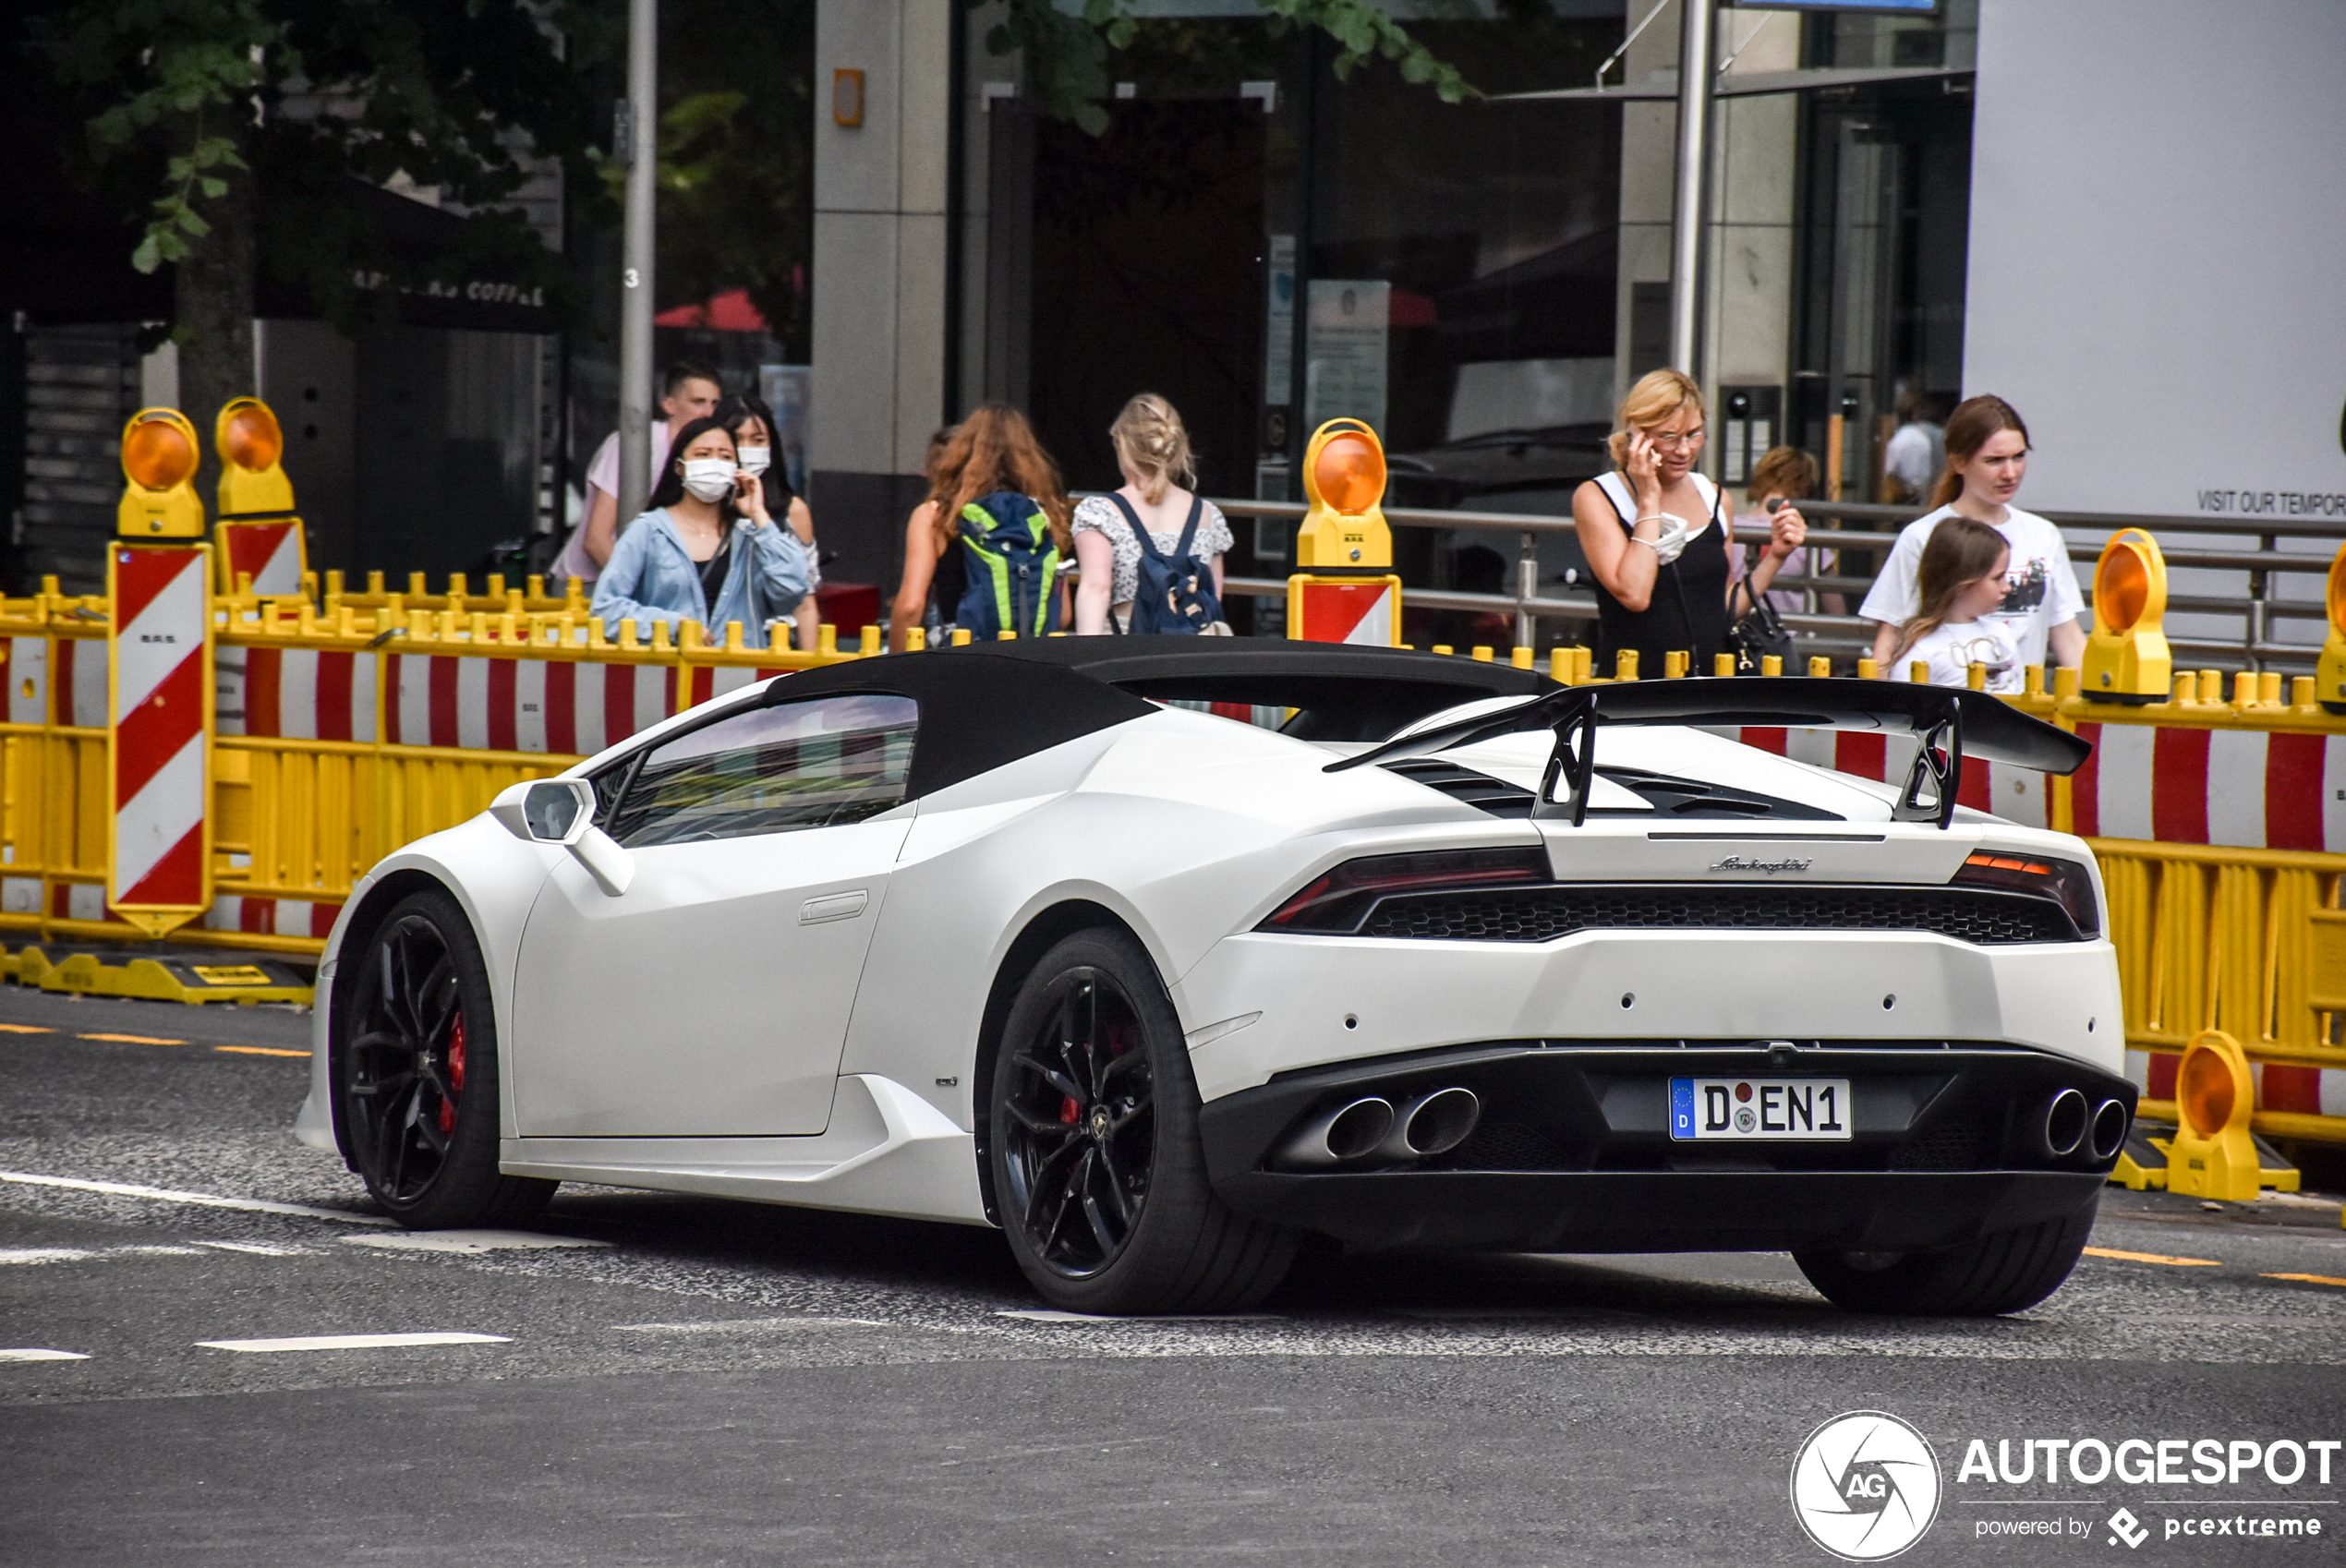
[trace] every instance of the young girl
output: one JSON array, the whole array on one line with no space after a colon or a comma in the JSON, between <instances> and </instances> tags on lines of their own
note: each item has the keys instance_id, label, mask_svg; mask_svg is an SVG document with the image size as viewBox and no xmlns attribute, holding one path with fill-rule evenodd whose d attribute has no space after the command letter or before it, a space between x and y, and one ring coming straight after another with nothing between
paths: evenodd
<instances>
[{"instance_id":1,"label":"young girl","mask_svg":"<svg viewBox=\"0 0 2346 1568\"><path fill-rule=\"evenodd\" d=\"M933 444L928 471L930 495L908 518L903 571L890 617L889 639L890 651L904 651L912 626L927 624L931 646L949 637L966 590L968 567L958 526L963 507L993 492L1010 491L1027 497L1047 518L1050 536L1064 561L1070 550L1070 506L1057 464L1041 446L1024 415L1001 404L986 404L948 432L941 451ZM1053 627L1063 620L1064 581L1054 585Z\"/></svg>"},{"instance_id":2,"label":"young girl","mask_svg":"<svg viewBox=\"0 0 2346 1568\"><path fill-rule=\"evenodd\" d=\"M1162 552L1177 549L1194 496L1181 485L1197 482L1188 435L1176 410L1161 396L1143 392L1130 400L1108 430L1125 484L1119 492ZM1131 627L1142 548L1131 524L1111 498L1094 496L1077 505L1072 521L1074 546L1082 574L1074 606L1077 634L1108 633L1111 615L1119 630ZM1200 524L1191 543L1193 555L1210 568L1217 596L1222 585L1224 553L1233 547L1233 537L1223 513L1209 501L1200 506Z\"/></svg>"},{"instance_id":3,"label":"young girl","mask_svg":"<svg viewBox=\"0 0 2346 1568\"><path fill-rule=\"evenodd\" d=\"M1912 663L1925 663L1929 684L1966 687L1970 665L1985 666L1989 692L2017 693L2023 686L2020 657L2001 624L1983 618L2003 600L2010 549L2001 533L1987 525L1955 514L1941 519L1922 551L1917 577L1920 611L1897 628L1886 673L1891 679L1910 680Z\"/></svg>"}]
</instances>

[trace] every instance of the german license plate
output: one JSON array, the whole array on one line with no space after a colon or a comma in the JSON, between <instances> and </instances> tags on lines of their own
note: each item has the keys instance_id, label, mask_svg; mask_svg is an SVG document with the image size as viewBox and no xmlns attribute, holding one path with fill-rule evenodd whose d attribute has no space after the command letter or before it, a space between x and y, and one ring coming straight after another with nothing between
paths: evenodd
<instances>
[{"instance_id":1,"label":"german license plate","mask_svg":"<svg viewBox=\"0 0 2346 1568\"><path fill-rule=\"evenodd\" d=\"M1670 1131L1674 1140L1847 1140L1851 1138L1850 1089L1847 1080L1756 1078L1677 1078L1671 1080Z\"/></svg>"}]
</instances>

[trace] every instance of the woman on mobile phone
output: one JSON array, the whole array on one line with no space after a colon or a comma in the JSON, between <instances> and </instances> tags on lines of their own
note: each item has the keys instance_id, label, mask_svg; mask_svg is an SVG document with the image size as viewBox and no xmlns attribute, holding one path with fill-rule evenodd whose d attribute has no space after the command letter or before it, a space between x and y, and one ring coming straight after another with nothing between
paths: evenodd
<instances>
[{"instance_id":1,"label":"woman on mobile phone","mask_svg":"<svg viewBox=\"0 0 2346 1568\"><path fill-rule=\"evenodd\" d=\"M650 636L653 623L698 622L720 639L728 622L741 623L745 646L767 647L769 621L790 614L809 591L808 552L792 530L772 518L759 476L740 468L734 436L719 418L702 416L684 425L677 433L647 508L622 535L596 586L591 609L615 637L623 622L634 621L641 636Z\"/></svg>"},{"instance_id":2,"label":"woman on mobile phone","mask_svg":"<svg viewBox=\"0 0 2346 1568\"><path fill-rule=\"evenodd\" d=\"M1594 576L1599 612L1596 672L1611 676L1621 650L1636 651L1641 677L1660 677L1669 651L1691 655L1690 674L1709 675L1716 654L1724 650L1730 620L1730 598L1742 585L1730 583L1727 529L1719 489L1697 467L1706 436L1703 396L1694 381L1676 370L1658 369L1639 379L1623 403L1609 447L1616 470L1580 485L1574 497L1575 528ZM1789 504L1769 514L1772 538L1749 573L1750 592L1764 595L1785 557L1805 540L1805 519Z\"/></svg>"}]
</instances>

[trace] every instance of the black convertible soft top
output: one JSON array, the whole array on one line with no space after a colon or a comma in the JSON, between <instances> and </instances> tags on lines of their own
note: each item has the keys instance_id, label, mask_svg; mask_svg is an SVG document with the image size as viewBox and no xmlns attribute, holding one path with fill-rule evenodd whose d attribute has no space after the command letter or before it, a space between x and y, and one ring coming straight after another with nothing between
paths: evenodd
<instances>
[{"instance_id":1,"label":"black convertible soft top","mask_svg":"<svg viewBox=\"0 0 2346 1568\"><path fill-rule=\"evenodd\" d=\"M781 703L828 691L890 692L921 704L920 731L907 788L912 797L925 795L1072 739L1155 711L1151 702L1195 701L1298 709L1284 732L1311 741L1378 741L1417 719L1478 698L1534 695L1561 688L1542 675L1507 666L1392 649L1264 639L1067 637L984 644L828 665L771 683L765 700Z\"/></svg>"}]
</instances>

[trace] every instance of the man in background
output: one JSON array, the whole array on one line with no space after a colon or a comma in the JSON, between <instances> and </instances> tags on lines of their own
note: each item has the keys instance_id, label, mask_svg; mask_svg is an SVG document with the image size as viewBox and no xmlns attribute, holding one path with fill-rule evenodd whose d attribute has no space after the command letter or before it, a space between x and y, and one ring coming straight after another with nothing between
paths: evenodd
<instances>
[{"instance_id":1,"label":"man in background","mask_svg":"<svg viewBox=\"0 0 2346 1568\"><path fill-rule=\"evenodd\" d=\"M613 550L620 526L618 433L614 431L599 446L586 473L586 513L551 565L548 576L550 588L558 591L564 577L576 577L588 585L594 583ZM668 456L671 427L713 414L723 394L719 370L703 361L681 360L670 365L661 377L660 417L650 422L648 471L655 486ZM641 509L642 498L637 498L627 516Z\"/></svg>"}]
</instances>

